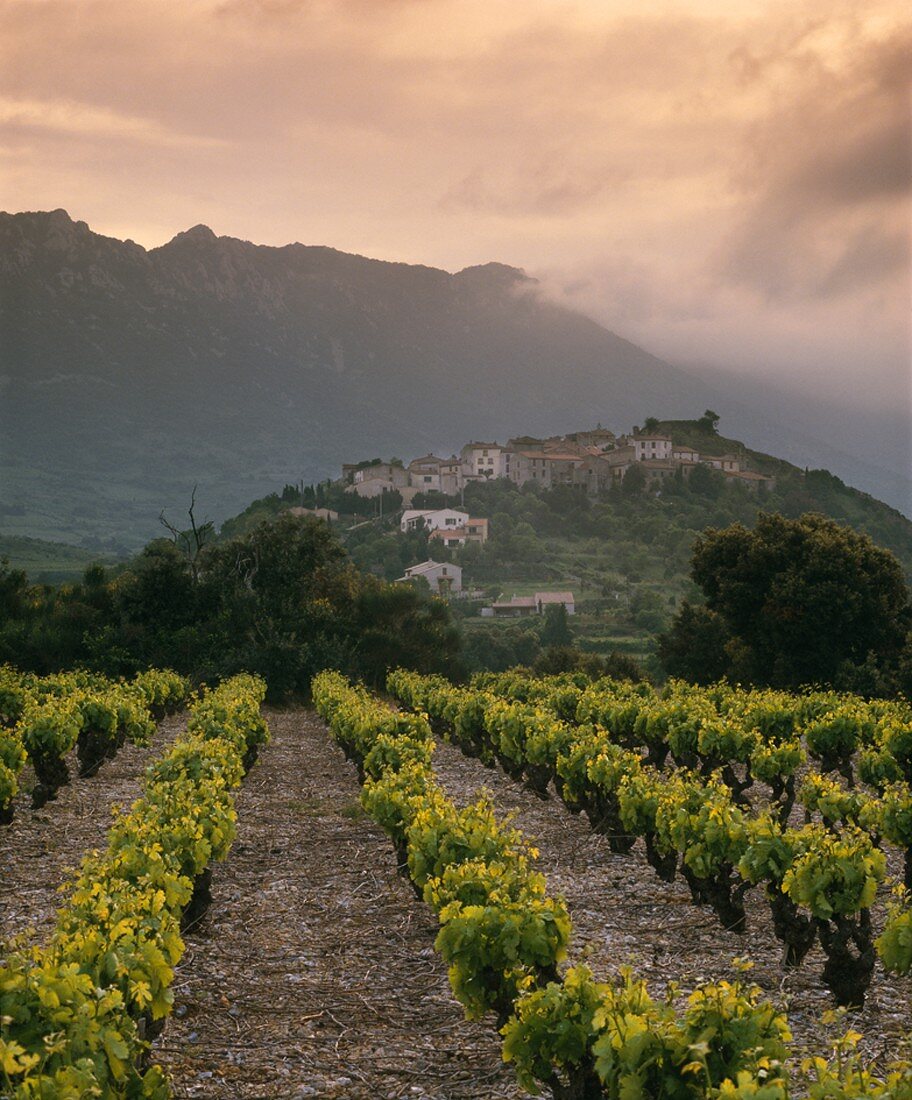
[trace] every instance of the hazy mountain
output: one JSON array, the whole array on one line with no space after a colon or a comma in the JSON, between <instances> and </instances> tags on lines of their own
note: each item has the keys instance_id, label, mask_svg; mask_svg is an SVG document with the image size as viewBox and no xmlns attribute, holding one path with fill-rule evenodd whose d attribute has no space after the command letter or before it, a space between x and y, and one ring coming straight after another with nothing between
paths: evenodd
<instances>
[{"instance_id":1,"label":"hazy mountain","mask_svg":"<svg viewBox=\"0 0 912 1100\"><path fill-rule=\"evenodd\" d=\"M718 367L690 364L685 368L717 393L712 407L724 410L724 428L734 435L751 439L765 449L802 467L824 468L912 517L912 429L908 406L876 411L862 402L850 407L822 393L811 395L797 384L787 388L781 380L772 385L766 378L721 371Z\"/></svg>"},{"instance_id":2,"label":"hazy mountain","mask_svg":"<svg viewBox=\"0 0 912 1100\"><path fill-rule=\"evenodd\" d=\"M159 509L180 510L198 481L200 511L218 520L285 482L337 474L341 461L455 446L470 438L568 430L600 422L619 430L650 415L687 416L720 404L713 383L674 368L584 317L540 298L534 281L515 269L493 263L452 274L432 268L383 262L298 243L275 249L221 236L200 225L154 250L99 235L59 210L50 213L0 214L0 381L2 385L2 528L9 533L65 539L93 547L134 546L155 532ZM767 450L767 439L742 430L751 444Z\"/></svg>"}]
</instances>

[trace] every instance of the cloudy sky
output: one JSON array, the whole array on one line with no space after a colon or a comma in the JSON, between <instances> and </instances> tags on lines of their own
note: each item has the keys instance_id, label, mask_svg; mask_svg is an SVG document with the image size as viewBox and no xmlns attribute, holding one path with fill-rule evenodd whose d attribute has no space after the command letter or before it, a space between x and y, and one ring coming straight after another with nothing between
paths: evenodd
<instances>
[{"instance_id":1,"label":"cloudy sky","mask_svg":"<svg viewBox=\"0 0 912 1100\"><path fill-rule=\"evenodd\" d=\"M298 241L455 270L492 259L521 266L557 295L671 361L709 363L908 417L910 407L909 284L910 87L912 31L905 0L795 0L766 4L757 0L134 0L1 0L0 207L10 211L64 207L97 231L154 246L202 221L218 232L274 245Z\"/></svg>"}]
</instances>

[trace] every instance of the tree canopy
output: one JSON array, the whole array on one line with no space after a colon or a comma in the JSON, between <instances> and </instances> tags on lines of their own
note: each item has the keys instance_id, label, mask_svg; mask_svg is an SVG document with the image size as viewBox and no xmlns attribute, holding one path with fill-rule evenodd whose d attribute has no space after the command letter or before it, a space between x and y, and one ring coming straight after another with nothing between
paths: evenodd
<instances>
[{"instance_id":1,"label":"tree canopy","mask_svg":"<svg viewBox=\"0 0 912 1100\"><path fill-rule=\"evenodd\" d=\"M875 545L870 538L814 513L792 520L779 515L761 513L753 531L737 523L723 529L708 529L697 541L693 550L691 577L704 593L706 609L699 611L685 604L661 642L660 653L668 671L698 679L693 658L699 651L705 664L745 682L791 687L809 684L848 685L855 669L875 667L884 674L899 664L912 622L909 591L895 555Z\"/></svg>"},{"instance_id":2,"label":"tree canopy","mask_svg":"<svg viewBox=\"0 0 912 1100\"><path fill-rule=\"evenodd\" d=\"M0 627L0 658L41 673L82 664L116 676L154 665L167 665L200 680L247 670L265 675L273 698L307 690L311 677L322 668L335 667L379 685L392 664L459 675L459 632L453 627L447 604L406 585L390 585L360 573L327 523L286 513L241 535L205 546L193 561L179 541L154 540L114 579L94 566L80 585L28 588L25 576L0 566L0 599L7 613Z\"/></svg>"}]
</instances>

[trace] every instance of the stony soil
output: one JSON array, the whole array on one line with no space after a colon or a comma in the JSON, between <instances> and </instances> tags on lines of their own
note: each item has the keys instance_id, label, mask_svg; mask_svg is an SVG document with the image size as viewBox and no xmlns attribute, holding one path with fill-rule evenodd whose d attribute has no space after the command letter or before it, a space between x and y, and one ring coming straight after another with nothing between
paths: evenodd
<instances>
[{"instance_id":1,"label":"stony soil","mask_svg":"<svg viewBox=\"0 0 912 1100\"><path fill-rule=\"evenodd\" d=\"M153 1054L167 1068L176 1097L235 1098L421 1098L497 1100L527 1095L515 1085L511 1069L502 1062L497 1034L487 1022L467 1023L449 988L445 967L432 949L437 922L398 873L389 840L360 810L358 779L313 712L289 711L267 714L273 737L237 798L238 837L226 861L214 869L211 912L186 939L188 950L175 981L176 1010Z\"/></svg>"},{"instance_id":2,"label":"stony soil","mask_svg":"<svg viewBox=\"0 0 912 1100\"><path fill-rule=\"evenodd\" d=\"M798 969L785 970L782 965L783 950L772 929L768 906L758 889L747 897L748 929L742 936L723 931L712 909L693 906L688 888L680 878L670 885L661 881L648 863L639 843L629 854L612 854L605 838L592 833L585 815L572 815L554 793L546 802L498 769L486 769L447 744L439 744L434 760L435 772L457 802L479 785L488 787L499 810L514 815L513 824L536 842L540 852L539 869L545 874L552 892L564 896L573 920L573 936L570 963L584 958L599 979L611 976L626 964L647 980L654 995L662 995L670 982L678 983L685 994L701 981L736 977L732 959L746 957L754 964L749 976L772 1000L787 1006L796 1049L820 1054L825 1041L822 1015L834 1005L820 978L825 956L817 944ZM849 1015L851 1026L864 1034L863 1050L876 1059L896 1057L903 1039L909 1035L912 978L900 979L886 974L878 964L864 1009ZM891 873L900 875L898 852L890 853ZM882 920L884 907L879 905L877 917Z\"/></svg>"}]
</instances>

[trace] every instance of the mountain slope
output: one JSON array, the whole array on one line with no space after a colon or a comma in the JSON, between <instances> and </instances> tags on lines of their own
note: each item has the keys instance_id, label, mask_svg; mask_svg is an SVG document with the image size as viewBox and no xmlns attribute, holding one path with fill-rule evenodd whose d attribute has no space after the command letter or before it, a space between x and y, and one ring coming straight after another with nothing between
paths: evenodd
<instances>
[{"instance_id":1,"label":"mountain slope","mask_svg":"<svg viewBox=\"0 0 912 1100\"><path fill-rule=\"evenodd\" d=\"M492 263L458 272L383 262L298 243L275 249L221 236L200 225L154 250L102 236L60 211L0 216L0 436L0 526L6 533L131 549L156 532L158 511L180 512L198 481L199 511L218 520L286 481L311 480L337 473L340 462L368 455L451 448L472 437L568 430L598 420L620 430L660 408L666 415L691 415L714 401L714 390L581 316L540 298L536 283L517 270Z\"/></svg>"},{"instance_id":2,"label":"mountain slope","mask_svg":"<svg viewBox=\"0 0 912 1100\"><path fill-rule=\"evenodd\" d=\"M457 273L365 259L321 247L263 247L216 235L200 225L154 251L98 235L63 211L0 216L0 328L2 334L4 502L27 506L27 517L0 517L5 527L18 533L70 539L110 534L129 545L152 533L159 508L181 506L198 480L200 503L218 518L282 481L327 476L353 454L452 445L465 437L573 424L593 413L624 423L658 400L673 411L692 411L695 394L688 378L582 316L538 300L534 282L515 269L490 264Z\"/></svg>"}]
</instances>

